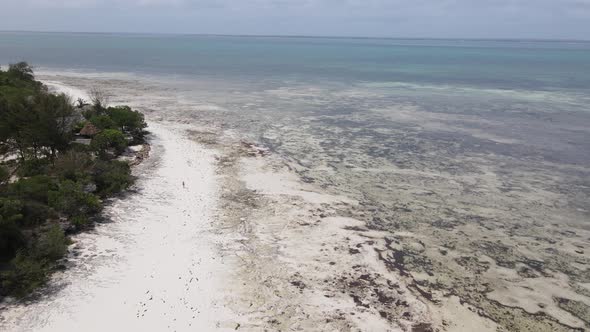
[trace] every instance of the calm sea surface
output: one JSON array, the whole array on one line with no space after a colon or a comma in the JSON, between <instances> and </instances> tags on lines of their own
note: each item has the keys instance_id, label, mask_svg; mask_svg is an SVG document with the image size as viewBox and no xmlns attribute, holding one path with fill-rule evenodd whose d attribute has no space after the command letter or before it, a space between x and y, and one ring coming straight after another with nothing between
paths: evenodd
<instances>
[{"instance_id":1,"label":"calm sea surface","mask_svg":"<svg viewBox=\"0 0 590 332\"><path fill-rule=\"evenodd\" d=\"M252 37L165 35L11 33L0 33L0 64L24 60L43 67L159 74L170 74L264 81L273 80L287 80L357 82L398 82L428 84L452 84L505 89L523 88L530 89L588 89L590 85L590 42L427 40L365 39L285 37Z\"/></svg>"}]
</instances>

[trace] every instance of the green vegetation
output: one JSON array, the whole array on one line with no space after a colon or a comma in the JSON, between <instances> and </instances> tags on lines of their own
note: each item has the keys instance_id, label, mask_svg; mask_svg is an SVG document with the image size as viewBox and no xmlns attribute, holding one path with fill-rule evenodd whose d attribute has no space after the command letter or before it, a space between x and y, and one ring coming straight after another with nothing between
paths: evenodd
<instances>
[{"instance_id":1,"label":"green vegetation","mask_svg":"<svg viewBox=\"0 0 590 332\"><path fill-rule=\"evenodd\" d=\"M127 145L127 141L124 135L121 131L114 129L104 129L103 131L96 135L92 141L91 146L93 150L102 156L106 156L109 152L109 151L113 151L118 154L122 153L126 149Z\"/></svg>"},{"instance_id":2,"label":"green vegetation","mask_svg":"<svg viewBox=\"0 0 590 332\"><path fill-rule=\"evenodd\" d=\"M104 162L106 161L98 161L95 165L93 174L95 183L97 187L97 193L102 196L108 196L119 192L125 189L133 183L133 179L130 175L130 167L126 162L116 161Z\"/></svg>"},{"instance_id":3,"label":"green vegetation","mask_svg":"<svg viewBox=\"0 0 590 332\"><path fill-rule=\"evenodd\" d=\"M10 177L10 174L8 168L2 165L0 165L0 185L8 181Z\"/></svg>"},{"instance_id":4,"label":"green vegetation","mask_svg":"<svg viewBox=\"0 0 590 332\"><path fill-rule=\"evenodd\" d=\"M78 100L76 107L67 95L48 93L46 87L36 80L32 69L26 62L10 65L7 71L0 70L0 155L4 161L0 163L0 295L25 296L44 283L59 261L67 253L68 234L82 230L90 226L101 209L102 199L126 190L134 182L128 163L116 160L126 149L128 145L140 143L144 140L146 124L143 115L125 106L107 107L105 95L98 91L93 92L93 104L89 105L82 100ZM91 140L89 145L75 142L78 135Z\"/></svg>"}]
</instances>

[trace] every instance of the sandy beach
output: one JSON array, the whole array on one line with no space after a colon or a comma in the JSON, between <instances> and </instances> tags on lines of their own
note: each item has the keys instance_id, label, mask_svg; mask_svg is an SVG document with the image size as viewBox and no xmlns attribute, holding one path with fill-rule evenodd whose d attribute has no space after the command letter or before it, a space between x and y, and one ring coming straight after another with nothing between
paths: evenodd
<instances>
[{"instance_id":1,"label":"sandy beach","mask_svg":"<svg viewBox=\"0 0 590 332\"><path fill-rule=\"evenodd\" d=\"M233 330L236 325L227 325L231 316L223 305L228 273L232 268L219 256L218 247L223 240L218 238L212 230L215 212L217 208L219 184L214 169L212 152L187 139L175 126L150 123L152 157L134 170L138 181L132 192L110 202L105 212L106 223L97 225L95 230L75 236L67 260L65 271L57 273L39 298L26 305L10 306L2 309L0 325L2 331L133 331L178 331L224 329ZM77 91L67 90L71 95Z\"/></svg>"}]
</instances>

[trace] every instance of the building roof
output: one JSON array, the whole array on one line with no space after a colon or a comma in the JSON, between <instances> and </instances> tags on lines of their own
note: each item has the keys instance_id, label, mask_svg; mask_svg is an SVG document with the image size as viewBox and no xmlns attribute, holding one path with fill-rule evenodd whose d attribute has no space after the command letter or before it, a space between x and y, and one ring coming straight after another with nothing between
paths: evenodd
<instances>
[{"instance_id":1,"label":"building roof","mask_svg":"<svg viewBox=\"0 0 590 332\"><path fill-rule=\"evenodd\" d=\"M84 127L80 130L79 134L83 136L92 137L98 134L101 131L97 128L92 123L88 122L87 122Z\"/></svg>"}]
</instances>

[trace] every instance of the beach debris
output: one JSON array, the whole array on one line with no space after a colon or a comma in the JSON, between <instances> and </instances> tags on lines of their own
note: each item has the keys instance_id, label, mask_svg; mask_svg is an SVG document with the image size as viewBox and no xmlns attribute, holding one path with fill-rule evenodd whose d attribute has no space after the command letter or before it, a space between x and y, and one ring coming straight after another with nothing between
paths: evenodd
<instances>
[{"instance_id":1,"label":"beach debris","mask_svg":"<svg viewBox=\"0 0 590 332\"><path fill-rule=\"evenodd\" d=\"M151 149L151 146L148 144L143 144L140 150L139 151L134 153L134 159L133 159L129 162L130 166L136 166L140 164L149 157Z\"/></svg>"}]
</instances>

